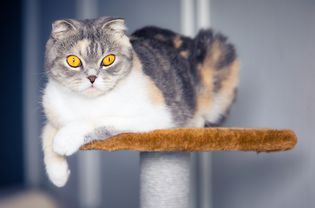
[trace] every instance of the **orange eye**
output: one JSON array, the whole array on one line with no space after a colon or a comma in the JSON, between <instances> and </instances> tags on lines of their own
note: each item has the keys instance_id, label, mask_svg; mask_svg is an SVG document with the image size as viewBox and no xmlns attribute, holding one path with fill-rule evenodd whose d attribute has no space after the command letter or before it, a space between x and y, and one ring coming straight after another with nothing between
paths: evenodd
<instances>
[{"instance_id":1,"label":"orange eye","mask_svg":"<svg viewBox=\"0 0 315 208\"><path fill-rule=\"evenodd\" d=\"M74 55L70 55L67 57L67 61L68 65L75 68L81 66L81 60L76 56Z\"/></svg>"},{"instance_id":2,"label":"orange eye","mask_svg":"<svg viewBox=\"0 0 315 208\"><path fill-rule=\"evenodd\" d=\"M115 59L115 55L111 54L110 54L106 56L105 56L102 61L102 65L105 66L109 66L114 63Z\"/></svg>"}]
</instances>

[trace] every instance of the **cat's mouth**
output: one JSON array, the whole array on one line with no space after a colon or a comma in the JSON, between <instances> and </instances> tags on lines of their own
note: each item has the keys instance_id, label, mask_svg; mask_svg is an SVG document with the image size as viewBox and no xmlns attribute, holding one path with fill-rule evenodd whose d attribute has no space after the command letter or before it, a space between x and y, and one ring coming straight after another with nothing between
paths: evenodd
<instances>
[{"instance_id":1,"label":"cat's mouth","mask_svg":"<svg viewBox=\"0 0 315 208\"><path fill-rule=\"evenodd\" d=\"M94 85L90 85L89 87L84 90L85 91L98 91L98 90Z\"/></svg>"},{"instance_id":2,"label":"cat's mouth","mask_svg":"<svg viewBox=\"0 0 315 208\"><path fill-rule=\"evenodd\" d=\"M96 86L92 84L93 85L91 85L82 91L82 93L90 96L95 96L101 93L101 90L96 87Z\"/></svg>"},{"instance_id":3,"label":"cat's mouth","mask_svg":"<svg viewBox=\"0 0 315 208\"><path fill-rule=\"evenodd\" d=\"M86 86L85 88L80 91L83 93L85 93L96 92L100 90L98 89L93 85L89 85L91 86Z\"/></svg>"}]
</instances>

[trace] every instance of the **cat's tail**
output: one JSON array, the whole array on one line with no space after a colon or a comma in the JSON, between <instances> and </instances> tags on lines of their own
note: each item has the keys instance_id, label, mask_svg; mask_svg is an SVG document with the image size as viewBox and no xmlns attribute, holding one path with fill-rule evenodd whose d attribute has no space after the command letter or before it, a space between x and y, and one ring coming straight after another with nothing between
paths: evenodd
<instances>
[{"instance_id":1,"label":"cat's tail","mask_svg":"<svg viewBox=\"0 0 315 208\"><path fill-rule=\"evenodd\" d=\"M196 68L198 72L199 81L199 85L197 93L198 95L198 111L205 121L205 126L214 126L220 124L224 119L228 113L231 105L235 99L236 91L238 83L239 65L235 48L227 39L225 36L219 33L215 33L211 30L201 30L194 39L194 60Z\"/></svg>"}]
</instances>

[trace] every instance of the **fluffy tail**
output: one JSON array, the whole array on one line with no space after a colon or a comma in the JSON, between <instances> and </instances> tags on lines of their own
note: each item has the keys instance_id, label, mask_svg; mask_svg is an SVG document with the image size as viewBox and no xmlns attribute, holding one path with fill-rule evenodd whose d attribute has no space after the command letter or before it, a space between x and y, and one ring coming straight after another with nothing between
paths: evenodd
<instances>
[{"instance_id":1,"label":"fluffy tail","mask_svg":"<svg viewBox=\"0 0 315 208\"><path fill-rule=\"evenodd\" d=\"M215 126L220 124L224 119L228 113L231 105L235 99L236 91L238 83L239 65L235 48L232 44L228 42L227 38L223 35L219 33L215 33L211 30L201 30L194 39L194 58L199 77L198 98L198 110L205 121L205 126Z\"/></svg>"}]
</instances>

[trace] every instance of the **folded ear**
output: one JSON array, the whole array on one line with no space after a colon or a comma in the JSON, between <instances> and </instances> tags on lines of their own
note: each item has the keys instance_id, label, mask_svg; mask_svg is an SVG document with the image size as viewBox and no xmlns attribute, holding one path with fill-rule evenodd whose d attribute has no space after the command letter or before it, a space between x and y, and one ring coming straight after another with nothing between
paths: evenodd
<instances>
[{"instance_id":1,"label":"folded ear","mask_svg":"<svg viewBox=\"0 0 315 208\"><path fill-rule=\"evenodd\" d=\"M72 34L76 31L78 30L78 25L79 23L77 21L68 19L69 20L58 20L54 22L53 22L52 26L52 30L51 34L53 38L57 39L61 39L67 37Z\"/></svg>"},{"instance_id":2,"label":"folded ear","mask_svg":"<svg viewBox=\"0 0 315 208\"><path fill-rule=\"evenodd\" d=\"M109 20L107 17L102 25L102 29L107 30L112 30L113 32L117 32L123 34L124 34L127 29L125 24L125 20L121 18L116 18L114 19L110 18Z\"/></svg>"}]
</instances>

